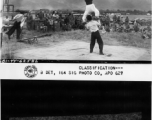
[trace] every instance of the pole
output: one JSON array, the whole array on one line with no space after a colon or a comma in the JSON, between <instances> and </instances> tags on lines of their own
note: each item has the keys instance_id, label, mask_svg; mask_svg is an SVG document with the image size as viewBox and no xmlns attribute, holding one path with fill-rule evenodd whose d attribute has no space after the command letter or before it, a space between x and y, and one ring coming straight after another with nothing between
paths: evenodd
<instances>
[{"instance_id":1,"label":"pole","mask_svg":"<svg viewBox=\"0 0 152 120\"><path fill-rule=\"evenodd\" d=\"M0 61L2 58L2 35L3 35L1 31L1 49L0 47L1 51L0 56Z\"/></svg>"},{"instance_id":2,"label":"pole","mask_svg":"<svg viewBox=\"0 0 152 120\"><path fill-rule=\"evenodd\" d=\"M2 50L2 45L3 37L3 33L1 31L1 48Z\"/></svg>"}]
</instances>

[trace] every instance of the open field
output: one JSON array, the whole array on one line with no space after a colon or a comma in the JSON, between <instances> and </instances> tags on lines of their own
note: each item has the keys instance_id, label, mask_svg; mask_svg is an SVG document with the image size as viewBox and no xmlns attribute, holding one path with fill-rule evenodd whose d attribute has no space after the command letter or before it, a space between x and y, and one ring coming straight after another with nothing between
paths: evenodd
<instances>
[{"instance_id":1,"label":"open field","mask_svg":"<svg viewBox=\"0 0 152 120\"><path fill-rule=\"evenodd\" d=\"M145 60L150 61L151 57L151 40L149 39L142 39L140 35L140 33L109 33L103 34L101 33L104 43L104 53L107 54L112 54L112 56L111 57L99 55L99 51L98 44L96 44L94 49L94 53L90 54L89 51L90 38L90 34L88 31L76 30L77 31L59 32L52 33L52 36L42 38L38 38L38 43L33 44L29 44L26 42L18 42L13 38L9 42L5 36L3 40L2 53L2 59L40 59L67 60L138 60ZM24 37L28 37L40 34L33 31L25 31L26 33Z\"/></svg>"},{"instance_id":2,"label":"open field","mask_svg":"<svg viewBox=\"0 0 152 120\"><path fill-rule=\"evenodd\" d=\"M147 19L145 20L150 19L151 19L151 16L145 15L128 15L129 19L131 20L135 20L136 18L143 19ZM124 17L126 17L125 14Z\"/></svg>"}]
</instances>

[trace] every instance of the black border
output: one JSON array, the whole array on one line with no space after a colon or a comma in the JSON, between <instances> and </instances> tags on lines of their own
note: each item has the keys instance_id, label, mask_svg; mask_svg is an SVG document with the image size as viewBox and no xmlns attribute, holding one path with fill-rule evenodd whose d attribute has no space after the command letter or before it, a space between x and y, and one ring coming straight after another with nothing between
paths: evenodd
<instances>
[{"instance_id":1,"label":"black border","mask_svg":"<svg viewBox=\"0 0 152 120\"><path fill-rule=\"evenodd\" d=\"M1 63L71 63L76 64L80 63L87 64L102 64L100 63L105 64L152 64L152 61L125 61L127 60L121 61L116 61L108 60L104 61L100 60L102 61L96 60L44 60L40 59L42 60L23 59L1 59Z\"/></svg>"},{"instance_id":2,"label":"black border","mask_svg":"<svg viewBox=\"0 0 152 120\"><path fill-rule=\"evenodd\" d=\"M9 120L10 117L35 117L64 116L87 115L115 114L135 112L142 112L142 120L151 120L151 82L134 82L120 81L122 82L116 81L97 81L99 82L93 81L50 81L40 80L36 81L30 80L32 81L22 80L1 80L1 95L2 97L1 102L2 120ZM105 107L105 109L102 108Z\"/></svg>"}]
</instances>

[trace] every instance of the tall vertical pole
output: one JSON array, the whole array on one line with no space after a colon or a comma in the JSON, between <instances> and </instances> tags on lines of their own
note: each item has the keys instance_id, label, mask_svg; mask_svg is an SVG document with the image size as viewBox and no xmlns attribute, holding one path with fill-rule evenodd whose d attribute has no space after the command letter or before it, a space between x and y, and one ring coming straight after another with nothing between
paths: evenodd
<instances>
[{"instance_id":1,"label":"tall vertical pole","mask_svg":"<svg viewBox=\"0 0 152 120\"><path fill-rule=\"evenodd\" d=\"M2 7L1 5L2 9L0 15L1 18L0 23L2 25L2 21L4 8L4 0L2 3ZM1 38L1 51L2 53L2 45L3 33L3 26L1 26L0 30L1 28L0 32L1 36L0 40ZM1 59L1 56L0 57ZM1 55L1 53L0 54Z\"/></svg>"},{"instance_id":2,"label":"tall vertical pole","mask_svg":"<svg viewBox=\"0 0 152 120\"><path fill-rule=\"evenodd\" d=\"M2 50L2 41L3 37L2 30L1 31L1 52Z\"/></svg>"}]
</instances>

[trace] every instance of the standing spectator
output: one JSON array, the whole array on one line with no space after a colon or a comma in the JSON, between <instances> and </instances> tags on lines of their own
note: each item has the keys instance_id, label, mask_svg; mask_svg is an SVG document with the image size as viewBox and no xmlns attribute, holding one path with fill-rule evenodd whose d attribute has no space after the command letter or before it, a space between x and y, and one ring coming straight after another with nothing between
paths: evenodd
<instances>
[{"instance_id":1,"label":"standing spectator","mask_svg":"<svg viewBox=\"0 0 152 120\"><path fill-rule=\"evenodd\" d=\"M106 18L106 26L110 27L110 17L107 13Z\"/></svg>"},{"instance_id":2,"label":"standing spectator","mask_svg":"<svg viewBox=\"0 0 152 120\"><path fill-rule=\"evenodd\" d=\"M69 23L69 17L67 15L64 20L64 22L67 26Z\"/></svg>"},{"instance_id":3,"label":"standing spectator","mask_svg":"<svg viewBox=\"0 0 152 120\"><path fill-rule=\"evenodd\" d=\"M53 31L57 30L56 29L56 26L59 21L59 16L57 12L58 11L53 11L52 15L53 19Z\"/></svg>"},{"instance_id":4,"label":"standing spectator","mask_svg":"<svg viewBox=\"0 0 152 120\"><path fill-rule=\"evenodd\" d=\"M105 30L106 24L106 16L104 14L101 18L102 28L102 33L105 33L107 31Z\"/></svg>"},{"instance_id":5,"label":"standing spectator","mask_svg":"<svg viewBox=\"0 0 152 120\"><path fill-rule=\"evenodd\" d=\"M122 15L121 14L120 21L120 25L122 26L124 22L124 19Z\"/></svg>"},{"instance_id":6,"label":"standing spectator","mask_svg":"<svg viewBox=\"0 0 152 120\"><path fill-rule=\"evenodd\" d=\"M64 30L67 30L68 31L70 27L70 23L69 16L66 16L64 20Z\"/></svg>"},{"instance_id":7,"label":"standing spectator","mask_svg":"<svg viewBox=\"0 0 152 120\"><path fill-rule=\"evenodd\" d=\"M53 30L54 29L53 26L53 17L50 17L48 21L49 23L48 31L49 30Z\"/></svg>"},{"instance_id":8,"label":"standing spectator","mask_svg":"<svg viewBox=\"0 0 152 120\"><path fill-rule=\"evenodd\" d=\"M63 28L64 24L64 19L62 15L62 13L60 13L59 16L60 27Z\"/></svg>"},{"instance_id":9,"label":"standing spectator","mask_svg":"<svg viewBox=\"0 0 152 120\"><path fill-rule=\"evenodd\" d=\"M121 19L119 14L117 18L117 23L120 24Z\"/></svg>"},{"instance_id":10,"label":"standing spectator","mask_svg":"<svg viewBox=\"0 0 152 120\"><path fill-rule=\"evenodd\" d=\"M55 17L55 11L53 11L52 14L53 17Z\"/></svg>"},{"instance_id":11,"label":"standing spectator","mask_svg":"<svg viewBox=\"0 0 152 120\"><path fill-rule=\"evenodd\" d=\"M72 28L73 28L73 27L75 23L75 19L72 13L69 13L69 17L68 15L69 19L69 23Z\"/></svg>"},{"instance_id":12,"label":"standing spectator","mask_svg":"<svg viewBox=\"0 0 152 120\"><path fill-rule=\"evenodd\" d=\"M139 25L135 19L134 26L133 27L135 32L138 32L139 30Z\"/></svg>"},{"instance_id":13,"label":"standing spectator","mask_svg":"<svg viewBox=\"0 0 152 120\"><path fill-rule=\"evenodd\" d=\"M28 12L26 23L27 21L27 29L30 30L32 29L32 25L33 19L31 14L29 13Z\"/></svg>"},{"instance_id":14,"label":"standing spectator","mask_svg":"<svg viewBox=\"0 0 152 120\"><path fill-rule=\"evenodd\" d=\"M129 23L129 18L130 17L126 16L125 21L125 25L128 25Z\"/></svg>"},{"instance_id":15,"label":"standing spectator","mask_svg":"<svg viewBox=\"0 0 152 120\"><path fill-rule=\"evenodd\" d=\"M45 15L41 12L43 11L40 11L39 16L40 20L43 20L44 16Z\"/></svg>"},{"instance_id":16,"label":"standing spectator","mask_svg":"<svg viewBox=\"0 0 152 120\"><path fill-rule=\"evenodd\" d=\"M113 17L113 22L116 23L117 21L117 16L115 14Z\"/></svg>"},{"instance_id":17,"label":"standing spectator","mask_svg":"<svg viewBox=\"0 0 152 120\"><path fill-rule=\"evenodd\" d=\"M56 16L56 12L54 10L52 13L53 26L53 31L55 31L55 24Z\"/></svg>"},{"instance_id":18,"label":"standing spectator","mask_svg":"<svg viewBox=\"0 0 152 120\"><path fill-rule=\"evenodd\" d=\"M108 14L105 16L105 30L108 32L110 32L110 18Z\"/></svg>"},{"instance_id":19,"label":"standing spectator","mask_svg":"<svg viewBox=\"0 0 152 120\"><path fill-rule=\"evenodd\" d=\"M80 24L79 23L80 19L79 21L79 16L76 16L75 19L75 29L78 29Z\"/></svg>"}]
</instances>

